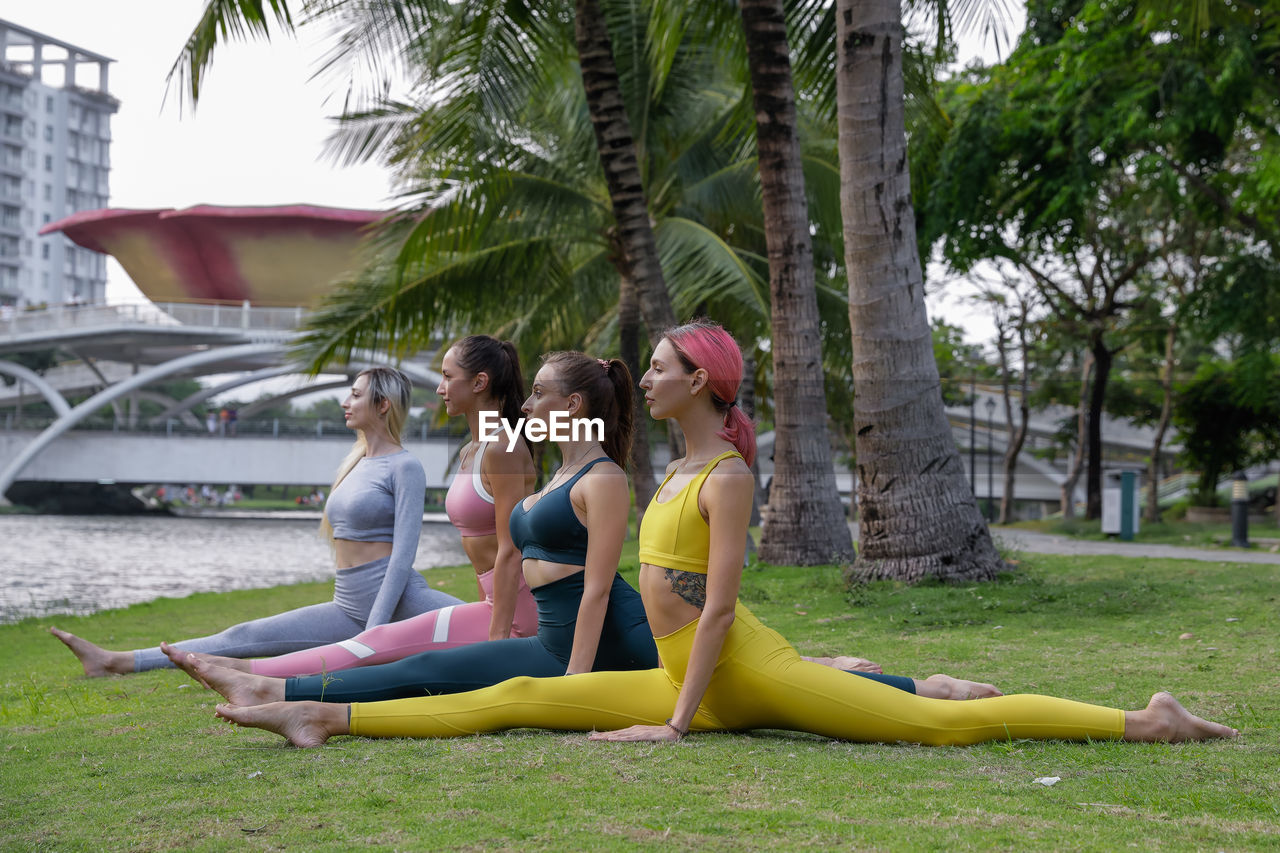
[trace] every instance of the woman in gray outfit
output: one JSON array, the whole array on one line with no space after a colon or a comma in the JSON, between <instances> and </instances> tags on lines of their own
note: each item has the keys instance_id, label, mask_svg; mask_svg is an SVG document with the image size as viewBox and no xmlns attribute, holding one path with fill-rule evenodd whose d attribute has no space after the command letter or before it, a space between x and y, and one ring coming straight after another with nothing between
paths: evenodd
<instances>
[{"instance_id":1,"label":"woman in gray outfit","mask_svg":"<svg viewBox=\"0 0 1280 853\"><path fill-rule=\"evenodd\" d=\"M420 534L425 492L425 473L416 458L400 446L400 435L409 410L411 384L400 371L378 366L359 373L343 406L346 424L357 433L356 442L339 470L326 505L322 528L330 537L338 569L333 600L232 626L217 634L176 643L184 651L243 657L282 654L345 640L368 628L462 602L457 598L429 587L413 566ZM173 666L160 647L112 652L58 628L49 630L70 648L82 664L87 677L129 673Z\"/></svg>"}]
</instances>

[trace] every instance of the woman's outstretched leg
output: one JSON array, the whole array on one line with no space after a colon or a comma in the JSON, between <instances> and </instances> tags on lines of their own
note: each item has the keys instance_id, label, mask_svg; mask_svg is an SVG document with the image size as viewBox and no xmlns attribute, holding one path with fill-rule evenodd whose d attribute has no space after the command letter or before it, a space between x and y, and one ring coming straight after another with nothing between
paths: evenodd
<instances>
[{"instance_id":1,"label":"woman's outstretched leg","mask_svg":"<svg viewBox=\"0 0 1280 853\"><path fill-rule=\"evenodd\" d=\"M247 707L225 704L216 705L215 715L238 725L266 730L283 736L294 746L301 748L318 747L334 736L348 734L349 705L309 702L291 703L278 702L269 704Z\"/></svg>"},{"instance_id":2,"label":"woman's outstretched leg","mask_svg":"<svg viewBox=\"0 0 1280 853\"><path fill-rule=\"evenodd\" d=\"M480 601L428 612L411 618L378 626L341 641L272 657L248 660L198 652L188 652L184 644L170 645L162 642L161 649L175 665L191 673L189 655L210 665L279 678L313 675L392 662L426 651L442 650L487 640L492 602Z\"/></svg>"},{"instance_id":3,"label":"woman's outstretched leg","mask_svg":"<svg viewBox=\"0 0 1280 853\"><path fill-rule=\"evenodd\" d=\"M217 705L217 716L243 726L260 728L280 734L298 747L318 746L334 735L345 734L372 737L455 737L522 727L585 731L618 728L641 723L658 723L669 714L678 690L661 669L623 672L599 672L552 678L517 677L487 688L464 693L365 703L278 702L251 707ZM719 728L701 713L698 720L700 730Z\"/></svg>"},{"instance_id":4,"label":"woman's outstretched leg","mask_svg":"<svg viewBox=\"0 0 1280 853\"><path fill-rule=\"evenodd\" d=\"M735 660L715 696L708 695L712 707L733 728L777 727L866 742L905 742L957 746L1010 738L1089 740L1175 741L1235 737L1235 730L1193 716L1167 694L1157 694L1145 710L1131 712L1046 696L1022 694L956 702L911 695L864 679L851 679L824 668L796 660L758 666ZM741 699L748 696L754 701L747 706Z\"/></svg>"},{"instance_id":5,"label":"woman's outstretched leg","mask_svg":"<svg viewBox=\"0 0 1280 853\"><path fill-rule=\"evenodd\" d=\"M333 602L312 605L234 625L216 634L171 644L183 652L208 654L242 658L289 653L341 640L356 635L365 625ZM132 651L134 662L132 670L138 672L174 666L173 660L158 647Z\"/></svg>"},{"instance_id":6,"label":"woman's outstretched leg","mask_svg":"<svg viewBox=\"0 0 1280 853\"><path fill-rule=\"evenodd\" d=\"M251 660L198 652L190 652L162 641L159 648L169 659L173 665L185 671L194 678L200 679L195 674L192 668L193 661L198 660L208 665L232 669L242 672L252 672Z\"/></svg>"},{"instance_id":7,"label":"woman's outstretched leg","mask_svg":"<svg viewBox=\"0 0 1280 853\"><path fill-rule=\"evenodd\" d=\"M1146 708L1140 711L1125 712L1124 740L1139 742L1177 742L1238 737L1238 730L1195 716L1188 711L1168 692L1159 692L1153 695Z\"/></svg>"},{"instance_id":8,"label":"woman's outstretched leg","mask_svg":"<svg viewBox=\"0 0 1280 853\"><path fill-rule=\"evenodd\" d=\"M207 688L218 692L230 703L241 706L252 706L285 700L285 680L246 672L210 664L192 655L184 663L182 669Z\"/></svg>"},{"instance_id":9,"label":"woman's outstretched leg","mask_svg":"<svg viewBox=\"0 0 1280 853\"><path fill-rule=\"evenodd\" d=\"M944 674L935 674L923 680L915 679L915 693L922 697L962 701L995 697L1005 695L997 688L991 684L955 678Z\"/></svg>"},{"instance_id":10,"label":"woman's outstretched leg","mask_svg":"<svg viewBox=\"0 0 1280 853\"><path fill-rule=\"evenodd\" d=\"M362 632L340 642L272 658L259 659L249 662L247 671L257 674L282 678L318 674L392 662L427 651L436 651L487 641L493 603L483 600L443 608L400 621L387 623Z\"/></svg>"},{"instance_id":11,"label":"woman's outstretched leg","mask_svg":"<svg viewBox=\"0 0 1280 853\"><path fill-rule=\"evenodd\" d=\"M196 658L213 665L279 678L312 675L392 662L426 651L437 651L487 641L493 602L487 597L479 601L440 608L405 619L380 625L339 641L273 657L248 660L196 652ZM523 580L516 612L525 619L513 624L512 636L531 636L537 632L536 606ZM186 657L190 651L179 644L164 652L175 665L187 669ZM487 582L490 572L480 578L481 590L488 590L492 584Z\"/></svg>"},{"instance_id":12,"label":"woman's outstretched leg","mask_svg":"<svg viewBox=\"0 0 1280 853\"><path fill-rule=\"evenodd\" d=\"M964 745L1010 738L1086 740L1179 740L1234 736L1234 730L1192 716L1166 694L1157 694L1145 710L1132 712L1046 696L1027 694L998 696L970 701L946 701L917 695L801 660L777 633L762 625L743 607L733 625L701 707L731 728L783 728L862 742L908 742L932 745ZM693 634L688 631L658 646L664 660L677 660ZM948 688L971 689L967 683L934 679Z\"/></svg>"},{"instance_id":13,"label":"woman's outstretched leg","mask_svg":"<svg viewBox=\"0 0 1280 853\"><path fill-rule=\"evenodd\" d=\"M880 664L861 657L840 655L841 656L822 656L818 657L802 656L804 660L848 672L882 673L883 669Z\"/></svg>"},{"instance_id":14,"label":"woman's outstretched leg","mask_svg":"<svg viewBox=\"0 0 1280 853\"><path fill-rule=\"evenodd\" d=\"M91 642L56 627L50 627L49 632L67 646L81 663L86 677L101 677L113 674L126 674L134 672L134 653L130 651L113 651L102 648Z\"/></svg>"}]
</instances>

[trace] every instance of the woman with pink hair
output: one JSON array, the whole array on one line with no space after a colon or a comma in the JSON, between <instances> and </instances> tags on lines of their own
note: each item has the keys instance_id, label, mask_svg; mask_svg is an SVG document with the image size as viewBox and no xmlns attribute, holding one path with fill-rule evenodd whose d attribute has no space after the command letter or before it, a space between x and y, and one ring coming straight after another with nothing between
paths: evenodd
<instances>
[{"instance_id":1,"label":"woman with pink hair","mask_svg":"<svg viewBox=\"0 0 1280 853\"><path fill-rule=\"evenodd\" d=\"M789 729L857 741L959 745L1006 738L1121 739L1136 741L1181 741L1235 736L1237 731L1193 716L1167 693L1157 693L1144 710L1124 711L1038 695L991 696L965 702L938 701L929 680L913 681L914 693L803 660L779 634L760 623L738 599L754 480L748 466L755 453L754 428L735 403L743 365L735 340L718 325L697 321L669 331L658 345L640 385L653 418L676 418L686 438L687 456L672 463L645 516L639 533L640 591L663 668L628 672L595 672L559 678L518 678L468 693L353 704L279 703L250 707L218 705L217 715L236 723L275 731L299 746L316 746L337 733L379 737L449 737L521 727L598 731L591 739L614 741L675 741L690 733L761 728Z\"/></svg>"}]
</instances>

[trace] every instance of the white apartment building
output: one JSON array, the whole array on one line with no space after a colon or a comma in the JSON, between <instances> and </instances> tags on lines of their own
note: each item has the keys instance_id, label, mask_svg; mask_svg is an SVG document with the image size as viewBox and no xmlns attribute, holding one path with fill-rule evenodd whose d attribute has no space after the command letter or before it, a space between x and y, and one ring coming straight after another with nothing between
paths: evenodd
<instances>
[{"instance_id":1,"label":"white apartment building","mask_svg":"<svg viewBox=\"0 0 1280 853\"><path fill-rule=\"evenodd\" d=\"M110 59L0 18L0 307L101 302L105 300L105 256L74 245L63 234L37 235L42 226L81 210L105 208L108 204L110 117L120 105L107 91Z\"/></svg>"}]
</instances>

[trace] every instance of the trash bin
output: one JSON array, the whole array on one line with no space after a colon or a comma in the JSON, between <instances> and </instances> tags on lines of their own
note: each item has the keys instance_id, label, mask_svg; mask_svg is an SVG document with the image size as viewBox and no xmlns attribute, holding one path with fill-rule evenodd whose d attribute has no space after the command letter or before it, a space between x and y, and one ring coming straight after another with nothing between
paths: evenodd
<instances>
[{"instance_id":1,"label":"trash bin","mask_svg":"<svg viewBox=\"0 0 1280 853\"><path fill-rule=\"evenodd\" d=\"M1103 471L1102 496L1102 513L1101 524L1102 532L1108 534L1118 534L1122 540L1132 540L1138 531L1139 526L1140 508L1138 499L1139 471L1131 469L1109 469Z\"/></svg>"}]
</instances>

